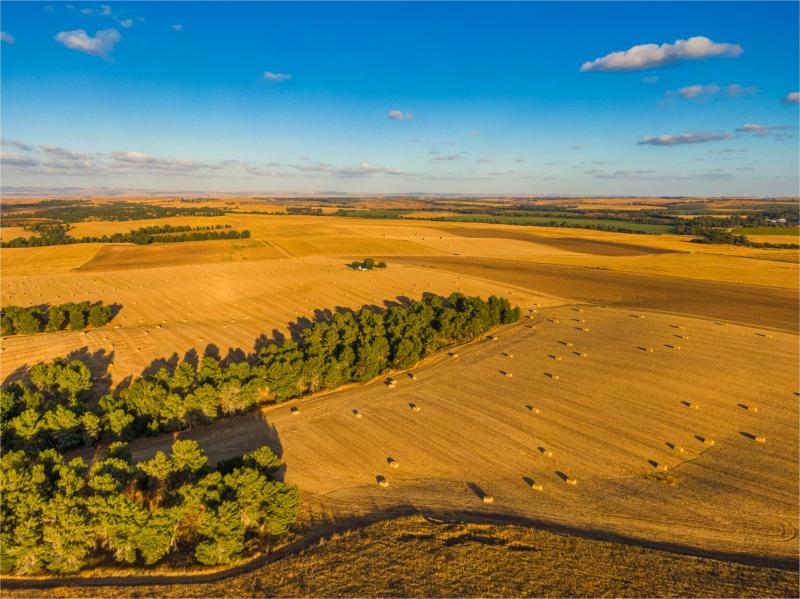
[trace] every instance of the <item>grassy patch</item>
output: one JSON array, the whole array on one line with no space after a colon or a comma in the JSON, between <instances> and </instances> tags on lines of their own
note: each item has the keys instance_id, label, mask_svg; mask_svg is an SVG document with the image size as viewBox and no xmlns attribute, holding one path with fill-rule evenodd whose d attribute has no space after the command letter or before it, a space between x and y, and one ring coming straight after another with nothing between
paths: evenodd
<instances>
[{"instance_id":1,"label":"grassy patch","mask_svg":"<svg viewBox=\"0 0 800 599\"><path fill-rule=\"evenodd\" d=\"M755 235L791 235L800 237L800 227L785 226L787 227L739 227L732 230L733 234L750 236Z\"/></svg>"}]
</instances>

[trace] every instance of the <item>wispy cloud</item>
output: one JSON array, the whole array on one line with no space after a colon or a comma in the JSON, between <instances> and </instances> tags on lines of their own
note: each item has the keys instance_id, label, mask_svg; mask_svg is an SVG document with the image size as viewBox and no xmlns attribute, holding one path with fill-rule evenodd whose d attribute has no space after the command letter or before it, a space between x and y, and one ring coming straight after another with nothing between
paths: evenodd
<instances>
[{"instance_id":1,"label":"wispy cloud","mask_svg":"<svg viewBox=\"0 0 800 599\"><path fill-rule=\"evenodd\" d=\"M795 129L797 127L790 125L765 125L748 123L734 129L736 132L745 133L752 133L759 136L768 136L771 132L776 131Z\"/></svg>"},{"instance_id":2,"label":"wispy cloud","mask_svg":"<svg viewBox=\"0 0 800 599\"><path fill-rule=\"evenodd\" d=\"M269 81L277 82L284 81L292 79L292 75L287 73L277 73L269 71L264 71L263 76L264 80Z\"/></svg>"},{"instance_id":3,"label":"wispy cloud","mask_svg":"<svg viewBox=\"0 0 800 599\"><path fill-rule=\"evenodd\" d=\"M641 78L643 83L651 84L655 83L659 81L659 77L657 76L646 76Z\"/></svg>"},{"instance_id":4,"label":"wispy cloud","mask_svg":"<svg viewBox=\"0 0 800 599\"><path fill-rule=\"evenodd\" d=\"M0 165L5 166L26 167L37 166L38 161L30 157L8 152L0 152Z\"/></svg>"},{"instance_id":5,"label":"wispy cloud","mask_svg":"<svg viewBox=\"0 0 800 599\"><path fill-rule=\"evenodd\" d=\"M69 48L77 51L96 56L107 58L114 47L121 39L121 34L114 28L97 31L94 37L88 35L86 31L82 29L71 31L66 31L58 33L54 39Z\"/></svg>"},{"instance_id":6,"label":"wispy cloud","mask_svg":"<svg viewBox=\"0 0 800 599\"><path fill-rule=\"evenodd\" d=\"M16 147L17 148L24 151L29 151L33 150L33 146L24 143L19 140L6 138L2 138L0 141L0 144L4 146Z\"/></svg>"},{"instance_id":7,"label":"wispy cloud","mask_svg":"<svg viewBox=\"0 0 800 599\"><path fill-rule=\"evenodd\" d=\"M709 97L714 96L722 92L729 97L733 98L748 95L752 95L756 93L756 88L751 86L746 87L738 83L735 83L722 87L716 84L696 85L686 86L678 89L665 92L665 97L679 97L689 100L703 100Z\"/></svg>"},{"instance_id":8,"label":"wispy cloud","mask_svg":"<svg viewBox=\"0 0 800 599\"><path fill-rule=\"evenodd\" d=\"M1 41L8 44L14 44L16 40L13 36L8 33L4 31L0 31L0 41Z\"/></svg>"},{"instance_id":9,"label":"wispy cloud","mask_svg":"<svg viewBox=\"0 0 800 599\"><path fill-rule=\"evenodd\" d=\"M51 156L53 156L67 160L82 160L91 158L92 156L86 153L68 150L59 146L51 145L44 145L40 147L42 151Z\"/></svg>"},{"instance_id":10,"label":"wispy cloud","mask_svg":"<svg viewBox=\"0 0 800 599\"><path fill-rule=\"evenodd\" d=\"M492 164L495 162L494 161L490 159L480 158L482 159L478 159L475 161L479 164Z\"/></svg>"},{"instance_id":11,"label":"wispy cloud","mask_svg":"<svg viewBox=\"0 0 800 599\"><path fill-rule=\"evenodd\" d=\"M581 72L602 71L633 71L654 68L689 60L695 60L713 57L724 57L733 58L742 54L743 49L739 44L717 43L704 36L697 36L684 40L677 40L673 43L636 45L627 50L614 52L592 61L585 62L581 67Z\"/></svg>"},{"instance_id":12,"label":"wispy cloud","mask_svg":"<svg viewBox=\"0 0 800 599\"><path fill-rule=\"evenodd\" d=\"M582 150L584 146L581 144L575 144L570 147L571 150Z\"/></svg>"},{"instance_id":13,"label":"wispy cloud","mask_svg":"<svg viewBox=\"0 0 800 599\"><path fill-rule=\"evenodd\" d=\"M388 111L388 118L392 120L398 121L403 120L413 120L413 114L409 112L403 112L399 110L394 109Z\"/></svg>"},{"instance_id":14,"label":"wispy cloud","mask_svg":"<svg viewBox=\"0 0 800 599\"><path fill-rule=\"evenodd\" d=\"M437 154L433 156L431 162L448 162L460 160L463 158L460 154L453 154L445 155L437 153Z\"/></svg>"},{"instance_id":15,"label":"wispy cloud","mask_svg":"<svg viewBox=\"0 0 800 599\"><path fill-rule=\"evenodd\" d=\"M790 104L796 104L800 103L800 92L790 92L784 97L783 102Z\"/></svg>"},{"instance_id":16,"label":"wispy cloud","mask_svg":"<svg viewBox=\"0 0 800 599\"><path fill-rule=\"evenodd\" d=\"M734 136L730 133L684 133L675 135L668 134L657 136L648 136L641 139L637 144L641 145L670 146L688 144L693 144L732 139Z\"/></svg>"},{"instance_id":17,"label":"wispy cloud","mask_svg":"<svg viewBox=\"0 0 800 599\"><path fill-rule=\"evenodd\" d=\"M181 24L175 24L171 26L174 31L179 32L183 30L183 25Z\"/></svg>"}]
</instances>

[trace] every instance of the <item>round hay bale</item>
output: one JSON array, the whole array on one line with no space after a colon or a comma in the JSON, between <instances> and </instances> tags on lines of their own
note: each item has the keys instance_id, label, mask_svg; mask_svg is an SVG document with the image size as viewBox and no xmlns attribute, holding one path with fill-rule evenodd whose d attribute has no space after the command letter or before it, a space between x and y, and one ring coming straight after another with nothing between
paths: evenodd
<instances>
[{"instance_id":1,"label":"round hay bale","mask_svg":"<svg viewBox=\"0 0 800 599\"><path fill-rule=\"evenodd\" d=\"M530 486L532 490L541 492L543 489L543 484L532 481L530 484Z\"/></svg>"},{"instance_id":2,"label":"round hay bale","mask_svg":"<svg viewBox=\"0 0 800 599\"><path fill-rule=\"evenodd\" d=\"M491 340L496 341L500 338L497 336L493 336L492 335Z\"/></svg>"},{"instance_id":3,"label":"round hay bale","mask_svg":"<svg viewBox=\"0 0 800 599\"><path fill-rule=\"evenodd\" d=\"M459 356L459 354L455 352L451 352L450 354L451 358L458 358Z\"/></svg>"},{"instance_id":4,"label":"round hay bale","mask_svg":"<svg viewBox=\"0 0 800 599\"><path fill-rule=\"evenodd\" d=\"M580 357L584 358L588 357L588 353L582 352L584 353L580 353Z\"/></svg>"},{"instance_id":5,"label":"round hay bale","mask_svg":"<svg viewBox=\"0 0 800 599\"><path fill-rule=\"evenodd\" d=\"M573 347L574 345L574 343L572 342L567 342L564 344L568 347Z\"/></svg>"},{"instance_id":6,"label":"round hay bale","mask_svg":"<svg viewBox=\"0 0 800 599\"><path fill-rule=\"evenodd\" d=\"M763 436L756 436L753 440L757 443L764 443L766 442L766 438Z\"/></svg>"},{"instance_id":7,"label":"round hay bale","mask_svg":"<svg viewBox=\"0 0 800 599\"><path fill-rule=\"evenodd\" d=\"M378 483L380 487L384 487L384 488L389 486L389 483L387 479L383 478L378 482Z\"/></svg>"},{"instance_id":8,"label":"round hay bale","mask_svg":"<svg viewBox=\"0 0 800 599\"><path fill-rule=\"evenodd\" d=\"M567 477L566 481L565 479L566 484L571 485L569 486L574 486L577 484L577 480L575 478L571 477Z\"/></svg>"},{"instance_id":9,"label":"round hay bale","mask_svg":"<svg viewBox=\"0 0 800 599\"><path fill-rule=\"evenodd\" d=\"M412 407L412 411L415 412L420 412L421 408L419 406L415 405Z\"/></svg>"},{"instance_id":10,"label":"round hay bale","mask_svg":"<svg viewBox=\"0 0 800 599\"><path fill-rule=\"evenodd\" d=\"M391 468L392 468L396 469L399 468L399 462L395 461L397 460L392 460L389 464Z\"/></svg>"},{"instance_id":11,"label":"round hay bale","mask_svg":"<svg viewBox=\"0 0 800 599\"><path fill-rule=\"evenodd\" d=\"M299 415L300 412L298 407L294 406L290 409L290 413L293 415Z\"/></svg>"},{"instance_id":12,"label":"round hay bale","mask_svg":"<svg viewBox=\"0 0 800 599\"><path fill-rule=\"evenodd\" d=\"M494 500L493 496L488 495L484 495L482 498L483 503L486 504L493 504Z\"/></svg>"},{"instance_id":13,"label":"round hay bale","mask_svg":"<svg viewBox=\"0 0 800 599\"><path fill-rule=\"evenodd\" d=\"M411 380L417 380L417 375L414 373L409 373L409 375L408 375Z\"/></svg>"},{"instance_id":14,"label":"round hay bale","mask_svg":"<svg viewBox=\"0 0 800 599\"><path fill-rule=\"evenodd\" d=\"M539 414L540 412L540 408L536 407L531 407L530 409L531 413L535 414Z\"/></svg>"},{"instance_id":15,"label":"round hay bale","mask_svg":"<svg viewBox=\"0 0 800 599\"><path fill-rule=\"evenodd\" d=\"M562 356L558 355L554 356L554 359L558 361L561 361L562 360Z\"/></svg>"},{"instance_id":16,"label":"round hay bale","mask_svg":"<svg viewBox=\"0 0 800 599\"><path fill-rule=\"evenodd\" d=\"M509 378L513 377L513 373L509 372L505 372L504 375L505 377Z\"/></svg>"}]
</instances>

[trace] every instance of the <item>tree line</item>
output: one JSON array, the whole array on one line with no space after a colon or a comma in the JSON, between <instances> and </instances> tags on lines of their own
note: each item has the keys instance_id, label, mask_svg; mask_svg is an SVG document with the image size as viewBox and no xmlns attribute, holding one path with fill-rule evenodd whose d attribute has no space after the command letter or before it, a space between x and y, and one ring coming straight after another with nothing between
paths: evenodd
<instances>
[{"instance_id":1,"label":"tree line","mask_svg":"<svg viewBox=\"0 0 800 599\"><path fill-rule=\"evenodd\" d=\"M51 200L35 204L36 210L24 213L14 214L17 218L42 218L69 223L73 223L85 221L122 221L159 219L178 216L200 216L217 217L224 216L225 210L220 208L202 207L186 207L162 206L146 203L120 201L108 203L96 204L86 201Z\"/></svg>"},{"instance_id":2,"label":"tree line","mask_svg":"<svg viewBox=\"0 0 800 599\"><path fill-rule=\"evenodd\" d=\"M95 401L91 374L84 361L58 358L49 363L40 363L31 368L27 380L8 383L0 394L0 422L3 450L21 450L31 454L51 448L61 451L94 444L99 440L128 441L139 436L172 432L251 409L260 404L280 402L326 389L334 389L346 383L368 381L388 370L406 368L444 347L476 338L495 325L518 321L520 308L512 307L507 299L492 296L485 300L456 293L446 298L432 296L381 311L364 308L356 312L337 312L329 321L316 323L303 330L299 339L268 345L253 355L226 363L206 355L197 365L184 360L170 372L164 367L154 374L134 379L130 384Z\"/></svg>"},{"instance_id":3,"label":"tree line","mask_svg":"<svg viewBox=\"0 0 800 599\"><path fill-rule=\"evenodd\" d=\"M80 238L75 238L68 235L73 226L67 224L49 223L36 223L25 228L38 234L27 238L21 237L6 241L0 242L0 247L14 248L35 247L81 243L131 243L145 245L156 243L179 243L183 242L228 239L241 239L250 237L250 230L235 231L230 229L231 225L215 225L194 227L165 225L139 228L126 233L115 233L111 235L93 236L87 236Z\"/></svg>"},{"instance_id":4,"label":"tree line","mask_svg":"<svg viewBox=\"0 0 800 599\"><path fill-rule=\"evenodd\" d=\"M5 451L0 459L0 525L0 554L3 574L75 573L90 564L105 562L151 565L173 554L189 555L197 563L209 565L227 564L239 557L248 546L266 546L274 537L285 534L296 519L299 497L296 487L272 479L281 462L266 445L211 469L206 456L194 440L177 440L168 454L160 451L149 460L134 464L126 443L113 443L103 457L88 465L80 456L69 460L52 448L32 455L23 451Z\"/></svg>"},{"instance_id":5,"label":"tree line","mask_svg":"<svg viewBox=\"0 0 800 599\"><path fill-rule=\"evenodd\" d=\"M42 305L23 307L13 305L4 307L0 313L0 326L2 336L9 336L19 334L32 334L44 331L53 332L66 329L73 330L84 330L87 326L94 327L100 327L110 322L114 314L113 306L105 305L102 301L94 302L84 301L77 303L70 302L58 305Z\"/></svg>"}]
</instances>

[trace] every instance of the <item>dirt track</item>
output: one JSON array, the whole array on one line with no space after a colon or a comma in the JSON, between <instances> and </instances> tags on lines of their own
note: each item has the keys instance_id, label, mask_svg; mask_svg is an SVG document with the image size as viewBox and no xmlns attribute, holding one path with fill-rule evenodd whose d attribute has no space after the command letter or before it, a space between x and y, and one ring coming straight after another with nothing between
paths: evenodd
<instances>
[{"instance_id":1,"label":"dirt track","mask_svg":"<svg viewBox=\"0 0 800 599\"><path fill-rule=\"evenodd\" d=\"M619 307L637 307L670 313L700 316L794 332L800 329L797 291L779 288L725 283L654 275L636 274L586 267L576 267L504 260L451 257L393 257L394 262L469 275L575 300Z\"/></svg>"},{"instance_id":2,"label":"dirt track","mask_svg":"<svg viewBox=\"0 0 800 599\"><path fill-rule=\"evenodd\" d=\"M178 435L196 439L215 461L266 443L282 454L288 465L285 480L298 484L310 509L307 518L312 524L401 508L439 513L472 512L523 519L547 526L673 549L791 567L797 559L798 486L796 336L650 313L642 320L623 310L561 307L546 310L559 324L541 318L535 330L521 324L502 330L500 342L484 341L461 350L458 358L441 357L417 371L418 381L402 377L396 390L377 383L297 402L301 414L292 416L286 404ZM137 441L133 446L135 459L146 459L172 443L171 437ZM386 476L391 486L380 489L375 477ZM484 492L496 498L492 506L481 503ZM531 480L544 486L540 493L529 488ZM575 487L565 484L564 475L578 479ZM390 468L388 458L398 460L400 468ZM752 437L764 435L767 443L756 443ZM759 406L758 414L740 406ZM682 402L701 405L696 411Z\"/></svg>"}]
</instances>

